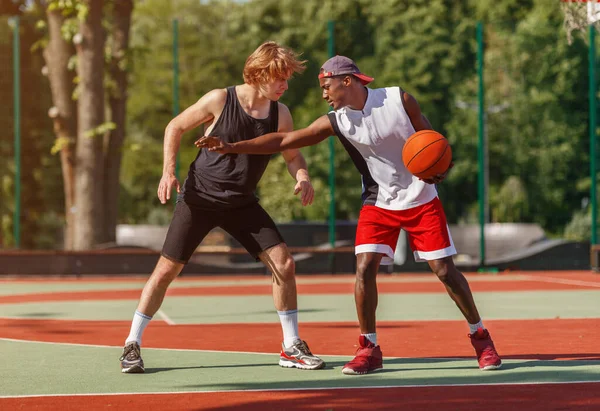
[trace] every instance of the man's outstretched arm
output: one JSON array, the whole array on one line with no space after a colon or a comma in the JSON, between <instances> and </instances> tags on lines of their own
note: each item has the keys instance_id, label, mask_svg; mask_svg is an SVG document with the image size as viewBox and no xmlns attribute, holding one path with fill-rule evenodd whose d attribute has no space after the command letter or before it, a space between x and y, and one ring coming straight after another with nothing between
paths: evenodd
<instances>
[{"instance_id":1,"label":"man's outstretched arm","mask_svg":"<svg viewBox=\"0 0 600 411\"><path fill-rule=\"evenodd\" d=\"M334 131L328 116L324 115L316 120L306 128L288 132L282 132L270 133L253 139L232 143L226 143L222 141L217 137L208 136L202 137L193 144L200 148L204 148L221 153L271 154L290 149L295 149L317 144L325 139L329 136L333 135Z\"/></svg>"}]
</instances>

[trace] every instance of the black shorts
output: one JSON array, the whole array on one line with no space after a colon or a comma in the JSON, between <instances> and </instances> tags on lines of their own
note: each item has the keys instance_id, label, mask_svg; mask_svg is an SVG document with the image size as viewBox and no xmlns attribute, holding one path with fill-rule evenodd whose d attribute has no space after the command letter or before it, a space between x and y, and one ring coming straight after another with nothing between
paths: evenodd
<instances>
[{"instance_id":1,"label":"black shorts","mask_svg":"<svg viewBox=\"0 0 600 411\"><path fill-rule=\"evenodd\" d=\"M186 264L195 250L201 242L213 228L220 227L234 238L258 261L258 256L262 251L284 242L284 241L274 222L264 209L257 203L239 208L225 210L214 207L210 209L187 203L182 199L178 199L173 216L162 250L162 255L171 260Z\"/></svg>"}]
</instances>

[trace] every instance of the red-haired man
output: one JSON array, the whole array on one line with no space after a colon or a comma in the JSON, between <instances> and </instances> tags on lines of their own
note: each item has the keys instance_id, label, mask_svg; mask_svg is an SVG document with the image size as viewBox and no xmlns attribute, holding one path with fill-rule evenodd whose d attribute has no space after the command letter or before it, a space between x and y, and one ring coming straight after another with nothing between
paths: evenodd
<instances>
[{"instance_id":1,"label":"red-haired man","mask_svg":"<svg viewBox=\"0 0 600 411\"><path fill-rule=\"evenodd\" d=\"M158 196L163 205L169 200L172 189L176 188L178 195L174 213L158 263L143 290L120 361L123 373L144 373L144 365L140 352L142 333L152 317L159 309L168 287L181 271L194 251L211 229L221 227L243 245L252 256L261 261L272 271L274 303L279 315L283 331L283 341L279 364L284 367L307 369L321 369L326 364L318 357L313 355L305 342L299 337L297 297L294 261L272 219L259 204L254 191L270 160L271 155L249 155L225 156L202 149L190 166L187 178L181 188L174 173L176 158L182 134L202 124L207 124L206 135L216 135L228 142L247 140L272 132L287 132L293 130L293 122L288 108L278 101L287 89L291 76L304 70L304 64L294 52L273 42L265 42L248 57L243 72L244 84L210 91L170 122L165 130L163 175L158 188ZM300 193L303 206L311 204L315 193L310 182L305 160L297 148L281 152L290 173L296 182L294 194Z\"/></svg>"}]
</instances>

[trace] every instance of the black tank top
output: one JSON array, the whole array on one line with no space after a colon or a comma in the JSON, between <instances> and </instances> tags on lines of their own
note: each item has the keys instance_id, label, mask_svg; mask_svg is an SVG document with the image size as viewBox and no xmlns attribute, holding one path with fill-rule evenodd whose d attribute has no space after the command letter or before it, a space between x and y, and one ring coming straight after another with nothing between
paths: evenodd
<instances>
[{"instance_id":1,"label":"black tank top","mask_svg":"<svg viewBox=\"0 0 600 411\"><path fill-rule=\"evenodd\" d=\"M229 154L222 155L202 148L191 165L180 196L188 203L203 206L229 208L242 207L258 201L255 192L257 185L269 162L271 155ZM270 109L268 117L264 119L257 119L246 113L240 104L235 90L235 86L227 87L227 96L225 105L219 118L209 135L217 136L226 142L235 142L252 139L278 130L278 103L274 101L270 103Z\"/></svg>"}]
</instances>

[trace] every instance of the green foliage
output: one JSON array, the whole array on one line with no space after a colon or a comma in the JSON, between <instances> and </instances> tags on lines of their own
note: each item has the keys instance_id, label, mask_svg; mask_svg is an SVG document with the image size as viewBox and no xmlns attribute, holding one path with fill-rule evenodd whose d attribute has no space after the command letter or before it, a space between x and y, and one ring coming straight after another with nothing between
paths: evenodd
<instances>
[{"instance_id":1,"label":"green foliage","mask_svg":"<svg viewBox=\"0 0 600 411\"><path fill-rule=\"evenodd\" d=\"M35 237L34 248L51 249L56 249L58 244L60 244L63 237L63 230L65 223L64 215L62 213L54 211L42 212L38 221L39 232Z\"/></svg>"},{"instance_id":2,"label":"green foliage","mask_svg":"<svg viewBox=\"0 0 600 411\"><path fill-rule=\"evenodd\" d=\"M121 215L120 220L124 223L145 223L153 208L162 207L157 197L157 189L162 173L162 145L146 141L146 135L132 126L129 130L128 138L123 150L120 204L119 210L128 210L128 212Z\"/></svg>"},{"instance_id":3,"label":"green foliage","mask_svg":"<svg viewBox=\"0 0 600 411\"><path fill-rule=\"evenodd\" d=\"M477 174L478 125L477 120L476 21L483 20L486 40L485 69L489 208L491 220L501 222L518 221L540 223L549 233L574 238L586 238L586 213L579 211L589 189L589 164L587 77L587 47L581 39L569 47L563 28L559 2L536 0L356 0L336 2L317 0L259 0L247 1L147 0L136 3L132 24L131 45L120 69L129 70L128 123L122 170L121 222L165 222L173 207L160 205L155 193L162 171L162 145L164 129L173 116L173 19L179 19L180 102L182 111L211 89L242 83L242 69L246 58L262 41L276 40L301 52L308 65L305 73L292 79L282 102L290 107L296 128L304 127L327 112L316 78L320 66L328 57L328 20L335 20L336 53L353 57L364 72L376 78L373 87L400 86L415 96L434 127L450 139L455 165L446 181L438 187L450 222L476 222L478 217ZM294 184L280 155L274 156L258 188L262 204L277 221L304 220L326 221L329 213L329 142L303 149L315 191L315 204L306 208L292 195ZM47 155L54 142L46 139L52 128L45 114L49 104L39 104L28 116L32 148L28 159L32 177L29 183L45 211L54 209L62 197L58 158ZM360 208L361 179L339 142L335 140L336 212L338 219L356 219ZM68 17L63 33L69 40L76 31L80 17L85 11L78 0L50 1ZM182 136L179 180L181 184L197 151L191 142L204 131L199 129ZM48 99L47 87L32 60L30 70L31 101ZM9 190L0 201L4 238L9 239L12 198ZM4 55L10 55L9 27L0 23L0 48ZM5 67L0 80L3 101L10 101L10 74ZM11 159L12 142L0 139L2 159ZM11 161L1 161L0 173L4 181L12 176ZM0 117L6 137L13 133L9 119ZM119 93L110 77L105 83L110 96ZM29 35L26 44L33 45L40 35ZM34 34L39 14L28 23ZM40 210L31 214L44 219ZM47 29L40 23L38 33Z\"/></svg>"},{"instance_id":4,"label":"green foliage","mask_svg":"<svg viewBox=\"0 0 600 411\"><path fill-rule=\"evenodd\" d=\"M163 226L167 226L170 222L172 217L172 210L169 208L163 206L163 207L151 209L147 217L147 223L151 225Z\"/></svg>"},{"instance_id":5,"label":"green foliage","mask_svg":"<svg viewBox=\"0 0 600 411\"><path fill-rule=\"evenodd\" d=\"M48 2L48 11L60 11L65 18L65 20L61 28L62 35L67 41L71 41L73 37L79 30L79 23L86 18L88 11L88 6L83 2L79 0L54 0Z\"/></svg>"},{"instance_id":6,"label":"green foliage","mask_svg":"<svg viewBox=\"0 0 600 411\"><path fill-rule=\"evenodd\" d=\"M275 220L283 222L298 219L304 219L302 215L297 215L295 204L300 201L299 198L295 198L293 194L295 185L295 181L289 174L287 170L285 161L281 155L276 155L271 161L268 167L269 170L260 182L259 193L261 200L261 204L272 216ZM282 181L280 176L284 177Z\"/></svg>"},{"instance_id":7,"label":"green foliage","mask_svg":"<svg viewBox=\"0 0 600 411\"><path fill-rule=\"evenodd\" d=\"M512 7L510 1L497 8L498 2L481 2L482 18L490 18L490 14L499 13L507 20L486 22L486 42L485 69L487 121L486 135L488 147L490 206L493 220L498 222L515 221L540 223L550 233L559 233L586 195L581 183L586 177L588 166L586 75L586 49L580 41L569 48L564 33L561 29L562 19L558 3L537 2L521 2L525 8ZM467 102L467 108L454 108L448 126L448 135L453 145L457 167L453 169L449 184L459 183L462 188L460 194L447 193L453 199L447 202L452 212L465 212L453 208L452 203L460 202L465 206L464 194L474 202L476 193L477 125L477 112L469 108L476 107L476 72L472 73L457 94L457 101ZM517 188L514 175L522 176ZM449 213L451 221L460 216Z\"/></svg>"},{"instance_id":8,"label":"green foliage","mask_svg":"<svg viewBox=\"0 0 600 411\"><path fill-rule=\"evenodd\" d=\"M327 111L315 79L319 66L327 57L327 20L335 20L336 53L352 56L364 71L375 76L374 87L399 85L413 94L436 129L445 133L452 144L455 166L446 182L439 187L450 221L467 221L477 217L477 173L477 77L475 59L475 25L477 19L484 19L486 31L486 93L490 196L490 211L494 221L536 221L555 233L566 223L586 192L576 184L585 176L587 160L585 86L585 62L584 44L567 45L558 4L549 5L542 1L472 1L421 0L413 1L383 0L374 3L364 0L331 3L319 1L264 0L243 3L178 1L176 7L166 2L146 1L136 10L134 30L134 67L130 103L131 122L144 131L146 144L162 145L163 129L172 116L171 20L180 17L181 100L186 107L210 89L240 82L244 58L262 41L273 39L299 50L308 61L306 73L290 81L290 88L282 100L292 111L296 127L304 127ZM316 191L314 206L304 208L291 194L293 183L280 156L274 158L259 186L261 203L277 220L284 221L299 219L327 220L329 211L329 144L325 142L303 150ZM337 140L335 154L337 216L341 219L356 219L360 206L360 177ZM192 160L196 152L191 146L195 133L182 141L182 158ZM153 196L158 174L151 190Z\"/></svg>"},{"instance_id":9,"label":"green foliage","mask_svg":"<svg viewBox=\"0 0 600 411\"><path fill-rule=\"evenodd\" d=\"M1 191L3 200L0 204L0 246L5 247L10 247L14 246L13 228L14 198L13 182L12 178L7 175L4 175L1 181L0 190ZM10 203L6 200L12 201Z\"/></svg>"},{"instance_id":10,"label":"green foliage","mask_svg":"<svg viewBox=\"0 0 600 411\"><path fill-rule=\"evenodd\" d=\"M55 139L54 144L50 150L51 154L55 155L59 153L62 149L66 147L73 142L73 138L63 137L59 137Z\"/></svg>"},{"instance_id":11,"label":"green foliage","mask_svg":"<svg viewBox=\"0 0 600 411\"><path fill-rule=\"evenodd\" d=\"M522 222L528 213L529 206L528 195L520 178L516 176L510 176L505 181L498 191L490 194L490 204L492 219L493 222Z\"/></svg>"},{"instance_id":12,"label":"green foliage","mask_svg":"<svg viewBox=\"0 0 600 411\"><path fill-rule=\"evenodd\" d=\"M571 221L566 225L564 233L564 238L568 240L577 241L585 241L591 239L591 213L589 208L586 210L576 211L572 216Z\"/></svg>"},{"instance_id":13,"label":"green foliage","mask_svg":"<svg viewBox=\"0 0 600 411\"><path fill-rule=\"evenodd\" d=\"M21 132L21 154L20 158L21 174L21 203L20 218L21 247L26 248L42 247L37 240L46 233L41 220L43 215L48 212L63 212L62 199L62 185L59 159L49 153L54 141L52 124L47 115L48 108L52 106L50 94L46 78L41 75L43 60L39 53L31 54L28 49L37 41L39 35L35 27L39 17L33 9L20 17L20 42L21 56L20 60ZM0 204L1 236L0 247L14 247L14 241L15 182L16 164L14 154L13 55L11 30L3 16L0 20L0 54L6 57L6 64L0 65L0 98L3 102L4 111L0 119L0 127L3 131L0 141ZM51 246L56 247L58 242L54 242Z\"/></svg>"},{"instance_id":14,"label":"green foliage","mask_svg":"<svg viewBox=\"0 0 600 411\"><path fill-rule=\"evenodd\" d=\"M84 134L85 137L90 138L98 136L102 136L107 132L111 130L114 130L116 127L115 123L111 122L105 122L90 130L87 130Z\"/></svg>"}]
</instances>

